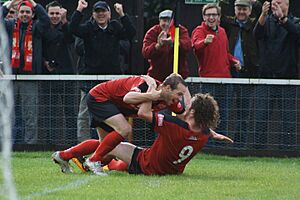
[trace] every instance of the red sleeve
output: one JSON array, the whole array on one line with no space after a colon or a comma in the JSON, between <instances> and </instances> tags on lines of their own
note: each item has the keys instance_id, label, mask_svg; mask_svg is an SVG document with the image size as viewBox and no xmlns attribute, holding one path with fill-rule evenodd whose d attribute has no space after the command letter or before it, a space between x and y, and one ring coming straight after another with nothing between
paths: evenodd
<instances>
[{"instance_id":1,"label":"red sleeve","mask_svg":"<svg viewBox=\"0 0 300 200\"><path fill-rule=\"evenodd\" d=\"M204 41L206 37L206 35L203 30L199 25L198 27L196 27L192 33L192 45L193 47L196 51L199 50L203 49L207 46L204 43Z\"/></svg>"},{"instance_id":2,"label":"red sleeve","mask_svg":"<svg viewBox=\"0 0 300 200\"><path fill-rule=\"evenodd\" d=\"M231 65L235 64L238 59L232 55L232 54L228 52L228 59Z\"/></svg>"},{"instance_id":3,"label":"red sleeve","mask_svg":"<svg viewBox=\"0 0 300 200\"><path fill-rule=\"evenodd\" d=\"M185 27L181 26L180 27L180 40L179 38L180 46L179 45L180 49L180 50L184 51L186 53L190 51L192 47L191 38L190 39L188 31Z\"/></svg>"},{"instance_id":4,"label":"red sleeve","mask_svg":"<svg viewBox=\"0 0 300 200\"><path fill-rule=\"evenodd\" d=\"M155 49L155 46L157 42L157 38L159 34L154 25L150 30L149 29L145 35L143 42L142 53L144 58L149 59L154 57L152 56L159 55L159 50Z\"/></svg>"}]
</instances>

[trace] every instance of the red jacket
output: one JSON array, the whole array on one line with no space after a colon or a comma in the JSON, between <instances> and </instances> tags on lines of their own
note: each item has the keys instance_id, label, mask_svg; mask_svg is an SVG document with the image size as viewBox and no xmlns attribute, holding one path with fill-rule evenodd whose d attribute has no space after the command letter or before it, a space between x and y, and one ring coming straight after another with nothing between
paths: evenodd
<instances>
[{"instance_id":1,"label":"red jacket","mask_svg":"<svg viewBox=\"0 0 300 200\"><path fill-rule=\"evenodd\" d=\"M227 36L224 29L219 26L218 31L214 31L207 26L203 21L201 26L197 26L193 31L192 36L192 42L195 54L197 58L198 64L199 70L198 68L198 73L200 77L209 77L230 78L231 76L230 69L230 65L235 63L233 62L237 59L229 53L229 49ZM209 33L215 36L212 43L208 44L209 45L204 44L204 40Z\"/></svg>"},{"instance_id":2,"label":"red jacket","mask_svg":"<svg viewBox=\"0 0 300 200\"><path fill-rule=\"evenodd\" d=\"M147 31L144 38L142 52L144 58L148 59L150 66L147 74L156 79L162 81L169 75L173 72L173 54L174 50L173 46L164 46L158 50L154 48L158 40L157 39L162 30L159 25L155 25ZM189 70L187 60L187 55L191 48L191 41L189 36L188 31L184 26L180 26L180 30L179 61L178 65L179 67L179 74L181 74L183 78L187 78L189 74Z\"/></svg>"}]
</instances>

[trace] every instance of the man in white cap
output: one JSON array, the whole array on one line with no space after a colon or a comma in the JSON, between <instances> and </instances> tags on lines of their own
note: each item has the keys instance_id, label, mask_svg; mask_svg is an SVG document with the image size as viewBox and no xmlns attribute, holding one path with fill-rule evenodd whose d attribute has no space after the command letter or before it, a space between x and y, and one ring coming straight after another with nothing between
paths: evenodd
<instances>
[{"instance_id":1,"label":"man in white cap","mask_svg":"<svg viewBox=\"0 0 300 200\"><path fill-rule=\"evenodd\" d=\"M258 52L256 40L254 38L253 34L253 30L259 15L261 11L261 4L259 1L247 0L235 0L234 5L234 16L230 16L224 13L228 10L229 5L225 3L225 0L221 0L219 4L221 7L222 12L221 19L221 26L225 29L228 39L229 43L229 47L230 53L236 57L240 61L241 65L241 70L237 71L231 67L231 70L232 77L245 78L253 78L257 77L257 71L259 58L258 57ZM235 122L235 129L234 136L236 141L237 141L236 145L242 145L248 141L246 141L249 130L249 126L252 126L249 122L250 113L250 109L243 109L246 107L251 107L253 102L250 97L254 94L254 88L248 88L246 94L244 88L239 85L234 85L233 88L234 95L237 97L237 103L236 116L239 122ZM253 16L258 16L256 17L250 17ZM256 14L251 14L254 12ZM259 13L256 11L259 10Z\"/></svg>"},{"instance_id":2,"label":"man in white cap","mask_svg":"<svg viewBox=\"0 0 300 200\"><path fill-rule=\"evenodd\" d=\"M147 31L144 38L142 52L144 58L148 59L150 66L147 74L156 79L162 81L169 75L173 72L173 54L174 50L173 45L173 40L174 26L172 22L172 18L173 12L170 10L165 10L159 13L159 24L155 25ZM180 25L179 48L179 74L181 74L183 78L187 78L189 72L187 60L187 54L191 49L191 42L188 31L184 26Z\"/></svg>"}]
</instances>

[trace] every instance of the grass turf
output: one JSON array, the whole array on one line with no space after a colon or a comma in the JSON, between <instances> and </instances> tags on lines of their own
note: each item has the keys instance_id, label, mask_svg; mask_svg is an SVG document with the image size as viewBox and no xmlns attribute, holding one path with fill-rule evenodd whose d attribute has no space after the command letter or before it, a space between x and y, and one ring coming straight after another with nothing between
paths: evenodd
<instances>
[{"instance_id":1,"label":"grass turf","mask_svg":"<svg viewBox=\"0 0 300 200\"><path fill-rule=\"evenodd\" d=\"M65 174L61 173L58 165L54 164L50 158L52 152L39 152L31 153L13 153L13 170L19 198L22 199L57 199L61 200L66 199L122 199L126 200L137 199L149 199L153 200L164 199L203 199L207 200L226 199L281 199L291 200L300 198L300 158L287 159L269 158L238 158L200 154L195 157L187 166L185 171L182 175L176 176L156 176L130 175L120 172L112 172L106 177L100 177L86 173L82 173L79 169L75 168L75 174ZM0 199L4 199L4 191L0 189ZM1 173L0 178L0 184L3 184L3 177Z\"/></svg>"}]
</instances>

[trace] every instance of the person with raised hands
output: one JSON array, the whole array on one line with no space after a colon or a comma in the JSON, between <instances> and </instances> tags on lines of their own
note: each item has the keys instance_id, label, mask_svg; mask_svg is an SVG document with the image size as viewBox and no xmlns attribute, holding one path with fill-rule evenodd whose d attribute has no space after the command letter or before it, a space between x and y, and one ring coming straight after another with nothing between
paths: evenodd
<instances>
[{"instance_id":1,"label":"person with raised hands","mask_svg":"<svg viewBox=\"0 0 300 200\"><path fill-rule=\"evenodd\" d=\"M120 61L119 62L120 50L120 40L131 40L135 35L136 31L127 14L124 14L123 5L119 3L114 4L114 10L120 16L120 20L111 20L111 7L104 1L98 1L93 6L93 11L91 19L82 24L80 23L83 16L82 11L88 7L88 2L84 0L79 0L78 5L71 18L70 29L76 36L83 39L85 54L85 62L86 74L121 74Z\"/></svg>"},{"instance_id":2,"label":"person with raised hands","mask_svg":"<svg viewBox=\"0 0 300 200\"><path fill-rule=\"evenodd\" d=\"M258 77L260 78L277 79L294 79L298 78L297 58L298 54L298 47L300 39L300 19L289 13L289 0L271 0L273 2L265 1L262 7L262 11L254 30L254 35L259 45L259 60ZM296 102L293 98L285 98L294 96L296 92L296 88L287 89L283 91L281 88L277 87L272 88L272 93L269 92L269 87L263 84L257 91L255 101L256 108L261 111L256 113L256 120L255 127L257 148L267 148L266 144L268 139L266 134L268 127L268 121L265 120L271 115L276 105L282 105L282 108L279 120L280 124L280 136L282 139L282 144L294 144L293 134L297 134L297 127L296 125L297 113L290 112L291 108Z\"/></svg>"}]
</instances>

